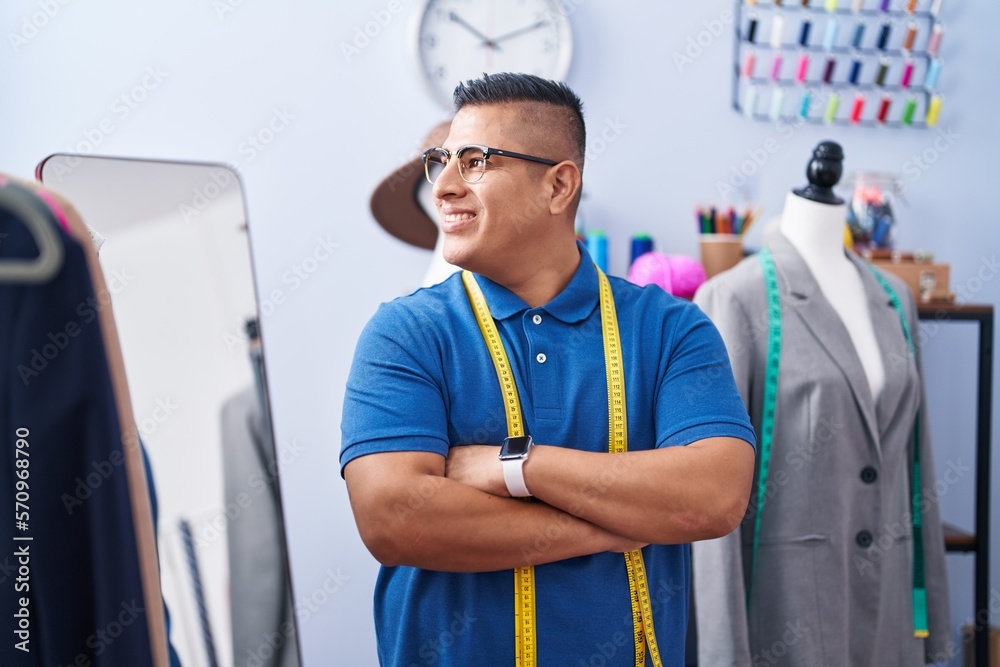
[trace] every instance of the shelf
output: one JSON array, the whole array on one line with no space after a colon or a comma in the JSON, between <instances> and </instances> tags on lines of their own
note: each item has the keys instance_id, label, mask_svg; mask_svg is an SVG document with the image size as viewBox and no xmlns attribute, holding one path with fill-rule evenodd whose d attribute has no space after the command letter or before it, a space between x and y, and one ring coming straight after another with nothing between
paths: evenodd
<instances>
[{"instance_id":1,"label":"shelf","mask_svg":"<svg viewBox=\"0 0 1000 667\"><path fill-rule=\"evenodd\" d=\"M947 552L975 552L976 548L976 536L947 523L942 523L943 528L945 545Z\"/></svg>"}]
</instances>

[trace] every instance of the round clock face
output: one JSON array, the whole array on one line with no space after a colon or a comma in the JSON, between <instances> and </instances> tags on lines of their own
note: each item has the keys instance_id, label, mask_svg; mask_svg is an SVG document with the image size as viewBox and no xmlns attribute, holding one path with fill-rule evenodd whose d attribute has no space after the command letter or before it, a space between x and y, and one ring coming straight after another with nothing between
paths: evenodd
<instances>
[{"instance_id":1,"label":"round clock face","mask_svg":"<svg viewBox=\"0 0 1000 667\"><path fill-rule=\"evenodd\" d=\"M434 96L448 108L452 108L452 93L459 82L480 77L483 73L514 72L533 74L549 79L562 80L568 72L572 50L571 30L560 0L426 0L416 28L416 48L419 67Z\"/></svg>"}]
</instances>

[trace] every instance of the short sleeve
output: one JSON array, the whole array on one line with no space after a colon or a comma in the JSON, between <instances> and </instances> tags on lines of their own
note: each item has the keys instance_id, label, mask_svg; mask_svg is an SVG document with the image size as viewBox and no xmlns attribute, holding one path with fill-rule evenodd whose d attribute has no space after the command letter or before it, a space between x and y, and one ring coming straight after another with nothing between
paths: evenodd
<instances>
[{"instance_id":1,"label":"short sleeve","mask_svg":"<svg viewBox=\"0 0 1000 667\"><path fill-rule=\"evenodd\" d=\"M357 345L346 388L341 426L342 442L340 458L341 470L353 459L368 454L391 451L426 451L448 456L447 414L442 387L441 355L427 326L398 302L382 305L363 330Z\"/></svg>"},{"instance_id":2,"label":"short sleeve","mask_svg":"<svg viewBox=\"0 0 1000 667\"><path fill-rule=\"evenodd\" d=\"M756 440L743 400L737 389L726 348L718 331L710 320L693 304L679 313L679 323L665 339L670 345L665 369L663 369L656 400L657 447L686 444L709 437L736 437L755 446Z\"/></svg>"}]
</instances>

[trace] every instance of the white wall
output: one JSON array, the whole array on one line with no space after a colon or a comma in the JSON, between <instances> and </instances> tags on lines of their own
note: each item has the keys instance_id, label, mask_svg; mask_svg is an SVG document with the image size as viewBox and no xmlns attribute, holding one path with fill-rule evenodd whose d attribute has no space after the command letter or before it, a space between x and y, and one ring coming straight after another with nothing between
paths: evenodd
<instances>
[{"instance_id":1,"label":"white wall","mask_svg":"<svg viewBox=\"0 0 1000 667\"><path fill-rule=\"evenodd\" d=\"M0 168L27 175L46 153L76 148L90 136L107 154L230 161L245 175L259 291L274 296L263 322L278 444L285 448L283 479L298 603L314 606L301 614L306 664L374 664L370 610L374 565L358 540L337 466L341 396L355 338L377 304L419 284L428 255L398 243L377 227L367 210L367 197L381 177L413 155L427 128L446 115L422 88L406 44L416 0L401 1L403 10L348 64L339 47L389 1L350 2L232 0L150 3L7 0L0 7L0 22L9 43L0 47L0 79L7 87L0 113ZM1000 23L1000 4L946 2L942 86L946 99L939 131L804 127L790 133L740 118L729 107L732 48L731 25L688 64L678 68L673 57L734 7L729 0L693 3L579 0L570 18L577 36L577 54L568 80L585 100L592 141L606 128L613 142L594 146L585 177L587 225L610 232L612 273L624 273L629 235L649 230L667 252L696 253L692 214L694 204L719 201L718 185L765 143L775 148L750 184L751 193L774 215L789 187L802 185L808 153L817 141L831 137L845 145L848 169L878 169L904 173L908 204L899 209L899 246L928 248L952 265L952 284L975 288L969 300L997 304L1000 288L992 258L1000 251L989 181L1000 134L995 125L1000 92L993 68L1000 52L993 28ZM926 355L939 465L953 459L971 463L973 431L966 414L968 395L942 389L975 382L966 340L941 331L930 338ZM972 611L971 558L950 557L955 624ZM972 477L970 472L943 497L945 518L971 527ZM17 51L9 40L48 1L59 10ZM330 241L340 247L303 282L292 271ZM273 140L258 152L247 143L250 134L266 138L273 127ZM1000 553L1000 515L994 502L993 553ZM906 162L924 152L936 160L923 171ZM1000 559L993 558L993 591L1000 591ZM130 108L118 97L138 86Z\"/></svg>"}]
</instances>

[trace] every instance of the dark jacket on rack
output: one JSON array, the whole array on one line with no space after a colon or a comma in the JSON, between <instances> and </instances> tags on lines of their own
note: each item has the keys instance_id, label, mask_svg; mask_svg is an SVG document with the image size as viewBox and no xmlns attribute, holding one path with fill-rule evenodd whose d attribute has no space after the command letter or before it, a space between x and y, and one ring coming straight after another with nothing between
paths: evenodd
<instances>
[{"instance_id":1,"label":"dark jacket on rack","mask_svg":"<svg viewBox=\"0 0 1000 667\"><path fill-rule=\"evenodd\" d=\"M41 284L0 281L0 493L11 512L0 524L0 587L0 611L6 638L0 645L0 663L6 666L71 664L144 666L151 664L150 643L124 460L123 444L98 313L103 304L95 298L84 250L47 213L64 249L63 265L55 276ZM10 214L0 212L0 262L35 257L36 243L23 223Z\"/></svg>"}]
</instances>

